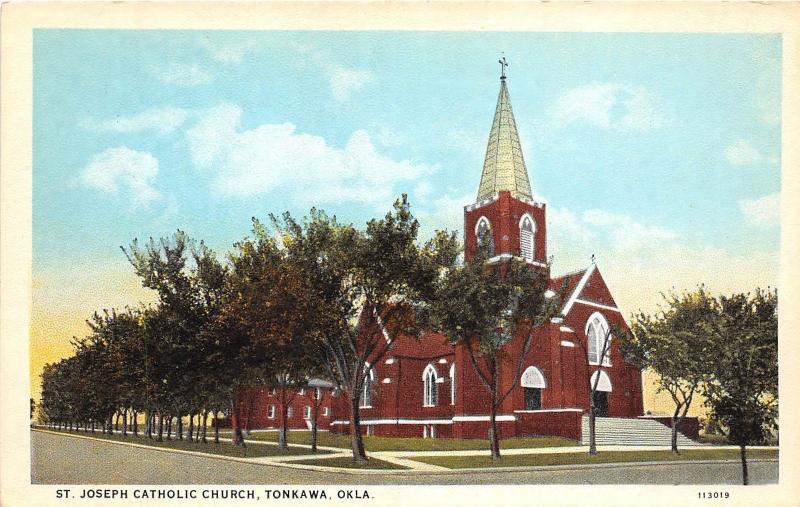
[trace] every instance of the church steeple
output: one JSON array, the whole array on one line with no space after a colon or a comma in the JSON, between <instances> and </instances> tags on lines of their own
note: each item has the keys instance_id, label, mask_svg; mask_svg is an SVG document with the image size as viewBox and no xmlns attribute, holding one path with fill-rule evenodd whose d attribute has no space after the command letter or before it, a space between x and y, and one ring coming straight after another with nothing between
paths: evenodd
<instances>
[{"instance_id":1,"label":"church steeple","mask_svg":"<svg viewBox=\"0 0 800 507\"><path fill-rule=\"evenodd\" d=\"M532 200L532 193L509 95L507 90L505 70L507 64L504 57L498 62L501 64L500 91L488 142L485 159L478 192L477 201L496 195L501 191L509 191L514 198L526 200Z\"/></svg>"}]
</instances>

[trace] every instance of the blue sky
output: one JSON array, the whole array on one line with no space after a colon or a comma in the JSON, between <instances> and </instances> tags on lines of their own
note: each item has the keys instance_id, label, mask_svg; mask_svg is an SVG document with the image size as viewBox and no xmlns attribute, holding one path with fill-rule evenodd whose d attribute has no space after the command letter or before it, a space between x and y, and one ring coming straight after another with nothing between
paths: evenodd
<instances>
[{"instance_id":1,"label":"blue sky","mask_svg":"<svg viewBox=\"0 0 800 507\"><path fill-rule=\"evenodd\" d=\"M426 235L436 228L461 228L462 206L474 201L499 85L498 57L504 53L509 62L508 85L535 196L548 202L549 250L556 272L584 267L593 252L624 310L651 306L660 290L690 288L702 281L723 292L777 284L779 238L781 43L778 35L716 34L617 34L523 33L39 30L34 35L34 134L33 205L34 305L86 311L98 306L128 302L118 294L135 281L119 248L135 237L164 236L179 228L223 251L249 231L250 217L288 210L300 216L314 205L358 225L388 209L395 196L407 191ZM110 272L120 273L118 284L107 281Z\"/></svg>"}]
</instances>

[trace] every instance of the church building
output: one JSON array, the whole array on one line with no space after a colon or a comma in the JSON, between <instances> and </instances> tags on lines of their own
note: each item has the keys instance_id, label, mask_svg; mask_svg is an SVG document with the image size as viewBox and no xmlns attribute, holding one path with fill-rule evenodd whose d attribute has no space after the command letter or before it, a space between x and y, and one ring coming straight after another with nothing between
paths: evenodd
<instances>
[{"instance_id":1,"label":"church building","mask_svg":"<svg viewBox=\"0 0 800 507\"><path fill-rule=\"evenodd\" d=\"M550 291L564 294L560 315L536 329L519 378L513 378L516 369L510 362L500 369L500 393L517 384L498 410L497 423L500 438L545 434L581 440L582 422L590 407L590 383L597 379L596 405L599 416L635 418L643 414L641 371L637 366L626 363L612 335L608 352L602 355L603 341L609 329L627 325L594 259L588 267L549 279ZM360 395L362 432L369 435L441 438L488 438L490 395L481 383L463 347L452 346L442 334L429 333L421 338L398 337L387 354L378 364L371 365L363 391ZM500 79L500 89L475 202L463 208L465 258L474 256L480 239L490 242L491 263L512 258L523 259L533 269L546 269L547 250L546 205L534 198L512 108L504 71ZM341 433L349 433L349 400L344 396L328 396L320 413L319 428ZM260 427L279 427L273 408L256 418ZM517 335L507 345L510 358L519 358L525 338ZM299 429L309 425L299 417L310 413L306 407L296 407L289 412L296 420L290 425ZM270 393L265 389L258 406L270 405Z\"/></svg>"}]
</instances>

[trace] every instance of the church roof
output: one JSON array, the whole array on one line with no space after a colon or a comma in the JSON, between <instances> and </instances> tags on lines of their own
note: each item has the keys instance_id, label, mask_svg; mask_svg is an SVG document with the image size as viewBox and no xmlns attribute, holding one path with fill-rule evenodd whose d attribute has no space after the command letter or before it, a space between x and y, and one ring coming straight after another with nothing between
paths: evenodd
<instances>
[{"instance_id":1,"label":"church roof","mask_svg":"<svg viewBox=\"0 0 800 507\"><path fill-rule=\"evenodd\" d=\"M532 200L532 191L522 151L516 124L506 83L505 74L501 78L500 91L488 142L484 164L477 197L478 201L495 195L501 191L510 191L512 196L519 199Z\"/></svg>"}]
</instances>

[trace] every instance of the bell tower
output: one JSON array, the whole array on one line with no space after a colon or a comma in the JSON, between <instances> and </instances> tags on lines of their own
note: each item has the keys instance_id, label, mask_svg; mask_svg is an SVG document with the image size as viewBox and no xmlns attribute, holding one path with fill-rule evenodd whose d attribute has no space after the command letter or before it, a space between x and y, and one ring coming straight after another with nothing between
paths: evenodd
<instances>
[{"instance_id":1,"label":"bell tower","mask_svg":"<svg viewBox=\"0 0 800 507\"><path fill-rule=\"evenodd\" d=\"M505 71L507 64L504 56L499 62L501 66L500 90L486 151L476 202L464 208L464 221L465 255L468 260L475 254L480 237L489 242L492 260L516 257L523 259L533 266L546 267L546 241L545 204L534 200L524 159L506 82L507 78Z\"/></svg>"}]
</instances>

